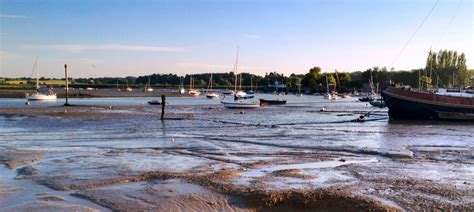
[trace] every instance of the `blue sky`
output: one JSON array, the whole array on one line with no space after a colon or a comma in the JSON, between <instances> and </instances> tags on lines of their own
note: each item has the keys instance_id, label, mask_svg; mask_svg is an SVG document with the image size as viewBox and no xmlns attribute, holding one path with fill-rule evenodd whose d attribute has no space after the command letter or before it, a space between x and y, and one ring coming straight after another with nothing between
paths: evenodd
<instances>
[{"instance_id":1,"label":"blue sky","mask_svg":"<svg viewBox=\"0 0 474 212\"><path fill-rule=\"evenodd\" d=\"M473 4L471 0L440 0L433 12L398 59L394 62L402 48L437 0L327 0L265 1L261 0L237 1L224 0L220 1L142 1L82 0L14 1L0 0L0 76L13 77L30 76L35 57L39 57L40 76L59 77L63 75L63 64L68 62L72 77L125 76L136 76L154 73L175 73L180 75L188 73L223 72L232 70L237 46L240 46L239 66L241 71L262 75L272 71L286 74L295 73L306 73L312 66L320 66L326 71L350 71L363 70L375 66L389 66L393 63L395 69L411 69L423 67L430 45L434 50L450 49L466 53L470 69L474 61Z\"/></svg>"}]
</instances>

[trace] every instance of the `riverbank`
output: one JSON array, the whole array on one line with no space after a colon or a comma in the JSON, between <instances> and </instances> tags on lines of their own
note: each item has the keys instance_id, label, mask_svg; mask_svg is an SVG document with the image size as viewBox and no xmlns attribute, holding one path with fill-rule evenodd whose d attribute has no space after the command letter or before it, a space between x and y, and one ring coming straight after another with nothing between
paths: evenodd
<instances>
[{"instance_id":1,"label":"riverbank","mask_svg":"<svg viewBox=\"0 0 474 212\"><path fill-rule=\"evenodd\" d=\"M389 123L383 111L377 112L377 117L368 117L365 123L350 122L366 109L365 104L353 102L339 103L312 102L307 105L289 105L281 107L266 107L244 112L226 109L219 105L168 105L164 121L159 120L161 108L146 105L130 106L97 106L0 108L0 122L2 126L0 140L0 163L4 164L6 174L0 180L0 199L0 209L30 208L35 207L77 207L81 210L158 210L162 211L191 210L259 211L264 210L282 211L293 210L365 211L442 210L470 211L474 210L474 162L472 156L472 143L474 132L471 126L437 123ZM34 194L23 200L17 198L30 190ZM330 112L318 111L321 106L329 108ZM22 179L12 185L12 178ZM28 182L39 187L32 190Z\"/></svg>"}]
</instances>

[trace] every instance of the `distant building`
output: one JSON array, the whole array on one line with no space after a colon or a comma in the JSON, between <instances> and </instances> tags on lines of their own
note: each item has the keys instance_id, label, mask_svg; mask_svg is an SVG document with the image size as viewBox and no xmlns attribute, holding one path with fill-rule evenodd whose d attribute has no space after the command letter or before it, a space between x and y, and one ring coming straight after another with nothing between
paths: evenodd
<instances>
[{"instance_id":1,"label":"distant building","mask_svg":"<svg viewBox=\"0 0 474 212\"><path fill-rule=\"evenodd\" d=\"M4 78L0 78L0 84L6 84L6 80Z\"/></svg>"}]
</instances>

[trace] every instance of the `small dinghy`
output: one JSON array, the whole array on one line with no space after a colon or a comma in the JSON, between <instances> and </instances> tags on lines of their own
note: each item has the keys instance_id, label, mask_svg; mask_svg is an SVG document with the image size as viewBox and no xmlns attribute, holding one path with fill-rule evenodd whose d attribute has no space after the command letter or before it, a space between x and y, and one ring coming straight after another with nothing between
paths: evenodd
<instances>
[{"instance_id":1,"label":"small dinghy","mask_svg":"<svg viewBox=\"0 0 474 212\"><path fill-rule=\"evenodd\" d=\"M162 102L157 100L152 100L154 101L148 101L148 104L151 105L162 105Z\"/></svg>"}]
</instances>

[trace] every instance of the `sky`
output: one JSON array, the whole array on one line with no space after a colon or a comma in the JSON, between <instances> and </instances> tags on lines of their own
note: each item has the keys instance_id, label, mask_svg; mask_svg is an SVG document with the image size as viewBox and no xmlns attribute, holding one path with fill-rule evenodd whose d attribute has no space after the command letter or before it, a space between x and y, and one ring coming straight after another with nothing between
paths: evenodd
<instances>
[{"instance_id":1,"label":"sky","mask_svg":"<svg viewBox=\"0 0 474 212\"><path fill-rule=\"evenodd\" d=\"M174 0L157 0L153 1L133 0L0 0L0 77L30 77L37 56L39 76L62 77L64 64L68 64L69 75L73 77L110 77L139 76L157 73L187 74L232 71L236 58L237 47L239 47L239 72L247 72L260 75L271 72L305 74L311 67L318 66L325 71L362 71L375 66L406 70L424 67L428 50L448 49L466 53L468 68L474 67L474 41L473 16L474 4L472 0L259 0ZM427 20L419 27L429 13Z\"/></svg>"}]
</instances>

